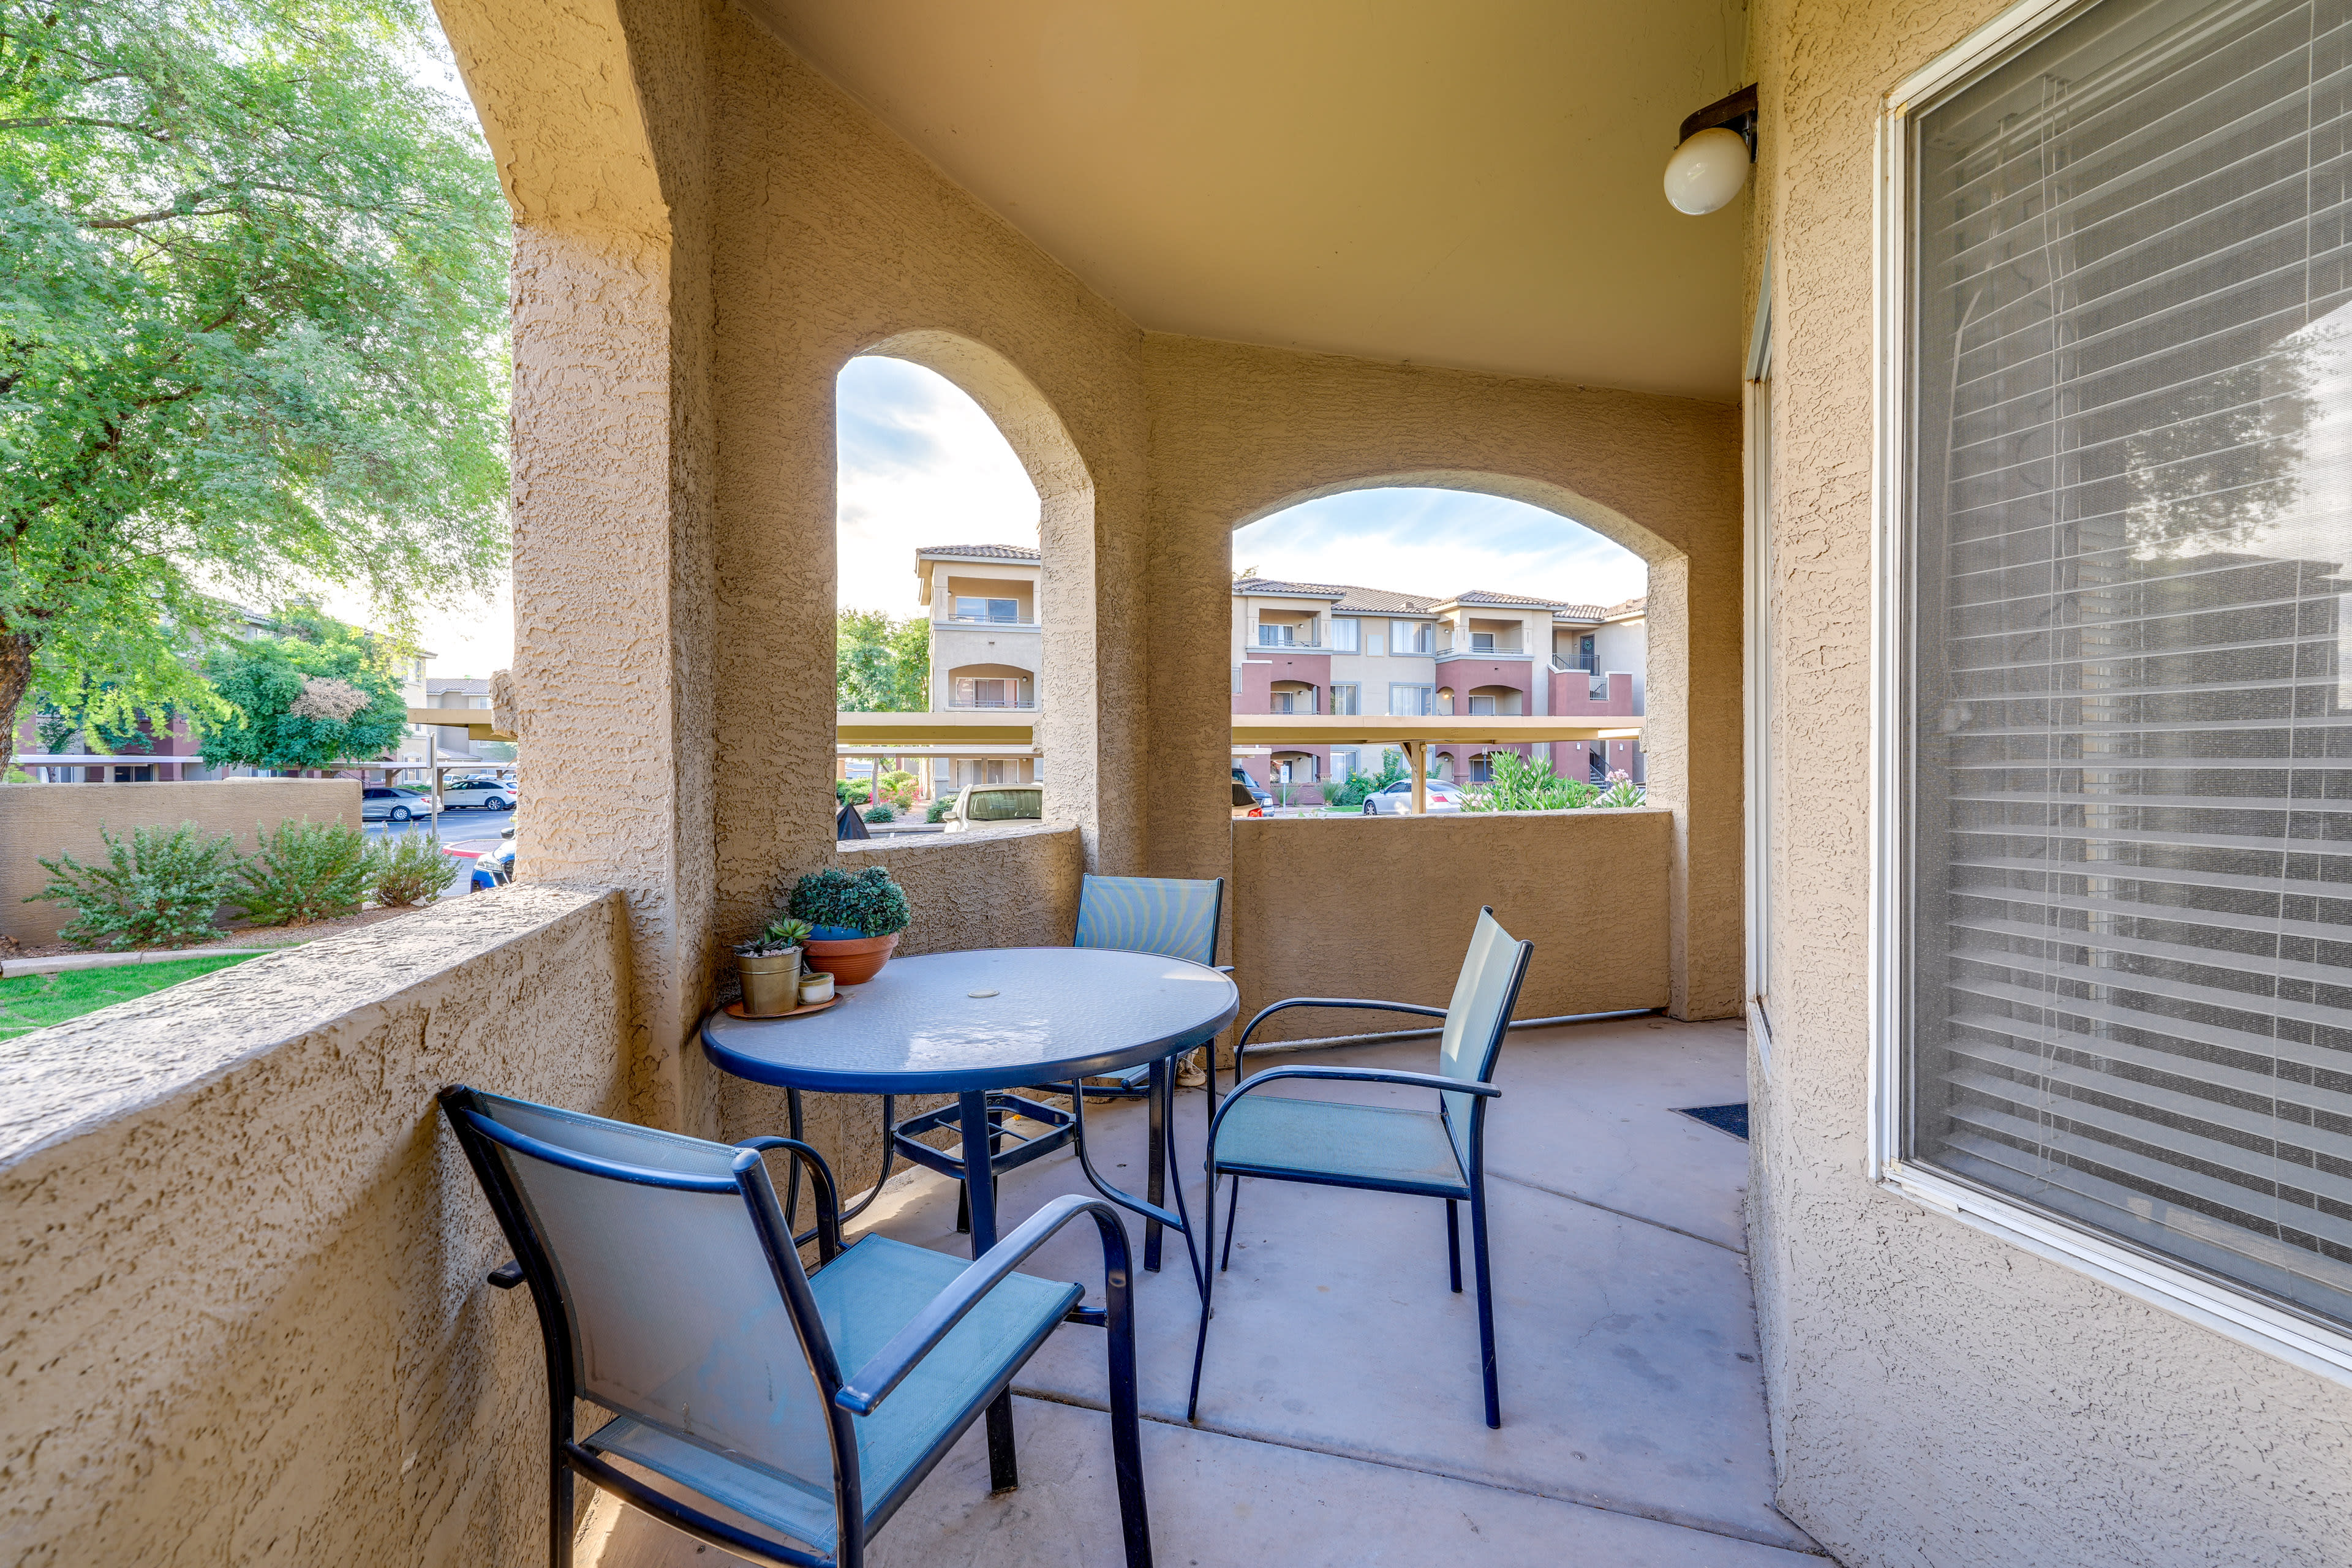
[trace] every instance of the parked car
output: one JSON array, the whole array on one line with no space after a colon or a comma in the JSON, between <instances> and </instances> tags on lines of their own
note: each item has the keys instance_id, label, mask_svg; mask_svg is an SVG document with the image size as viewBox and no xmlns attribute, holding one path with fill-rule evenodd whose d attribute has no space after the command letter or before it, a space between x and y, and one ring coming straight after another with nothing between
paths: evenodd
<instances>
[{"instance_id":1,"label":"parked car","mask_svg":"<svg viewBox=\"0 0 2352 1568\"><path fill-rule=\"evenodd\" d=\"M1408 815L1412 813L1412 785L1409 779L1392 784L1367 796L1362 806L1363 815ZM1459 794L1453 784L1432 780L1426 785L1426 811L1430 814L1458 812L1461 808Z\"/></svg>"},{"instance_id":2,"label":"parked car","mask_svg":"<svg viewBox=\"0 0 2352 1568\"><path fill-rule=\"evenodd\" d=\"M403 789L386 786L363 786L361 811L362 820L386 820L404 823L417 817L431 818L435 814L434 801L429 794L420 795Z\"/></svg>"},{"instance_id":3,"label":"parked car","mask_svg":"<svg viewBox=\"0 0 2352 1568\"><path fill-rule=\"evenodd\" d=\"M973 826L1003 822L1043 819L1043 784L1039 783L973 784L964 786L945 814L945 831L964 832Z\"/></svg>"},{"instance_id":4,"label":"parked car","mask_svg":"<svg viewBox=\"0 0 2352 1568\"><path fill-rule=\"evenodd\" d=\"M516 793L512 787L495 778L467 778L445 780L441 796L444 808L478 808L493 811L507 811L516 804Z\"/></svg>"},{"instance_id":5,"label":"parked car","mask_svg":"<svg viewBox=\"0 0 2352 1568\"><path fill-rule=\"evenodd\" d=\"M1272 806L1275 803L1272 794L1250 776L1244 768L1237 764L1231 768L1231 776L1236 785L1247 789L1256 804L1261 807Z\"/></svg>"},{"instance_id":6,"label":"parked car","mask_svg":"<svg viewBox=\"0 0 2352 1568\"><path fill-rule=\"evenodd\" d=\"M1265 817L1265 808L1250 787L1237 780L1231 784L1232 816L1235 818L1255 817Z\"/></svg>"},{"instance_id":7,"label":"parked car","mask_svg":"<svg viewBox=\"0 0 2352 1568\"><path fill-rule=\"evenodd\" d=\"M478 858L474 862L470 879L470 890L484 891L509 884L513 879L517 849L515 826L509 824L501 833L502 843L496 848Z\"/></svg>"}]
</instances>

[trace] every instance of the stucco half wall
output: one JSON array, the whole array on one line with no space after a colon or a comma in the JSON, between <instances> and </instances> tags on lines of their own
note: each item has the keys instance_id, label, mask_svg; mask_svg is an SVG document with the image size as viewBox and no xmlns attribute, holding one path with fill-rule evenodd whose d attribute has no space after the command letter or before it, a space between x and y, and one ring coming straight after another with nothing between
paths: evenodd
<instances>
[{"instance_id":1,"label":"stucco half wall","mask_svg":"<svg viewBox=\"0 0 2352 1568\"><path fill-rule=\"evenodd\" d=\"M272 955L20 1038L0 1064L0 1454L6 1499L0 1557L19 1564L486 1564L546 1561L544 1362L530 1301L483 1282L508 1252L433 1097L456 1080L604 1115L624 1112L625 925L618 895L539 885L457 900L395 923Z\"/></svg>"},{"instance_id":2,"label":"stucco half wall","mask_svg":"<svg viewBox=\"0 0 2352 1568\"><path fill-rule=\"evenodd\" d=\"M1301 994L1371 998L1446 1006L1480 907L1492 906L1500 923L1536 948L1515 1016L1522 1018L1665 1005L1669 993L1667 871L1674 816L1663 807L1566 813L1237 820L1234 825L1233 948L1244 1021L1271 1002ZM1294 1009L1267 1021L1254 1043L1417 1026L1411 1016Z\"/></svg>"},{"instance_id":3,"label":"stucco half wall","mask_svg":"<svg viewBox=\"0 0 2352 1568\"><path fill-rule=\"evenodd\" d=\"M49 879L37 862L67 853L83 864L106 862L105 832L126 841L134 828L194 822L206 836L233 835L242 854L252 851L257 826L273 830L284 820L298 819L360 826L361 784L350 780L237 779L211 782L163 782L131 784L0 784L0 934L20 942L47 943L74 914L70 907L52 902L26 903Z\"/></svg>"},{"instance_id":4,"label":"stucco half wall","mask_svg":"<svg viewBox=\"0 0 2352 1568\"><path fill-rule=\"evenodd\" d=\"M851 872L881 864L905 891L914 918L893 958L978 948L1068 945L1074 939L1086 850L1083 833L1076 825L1044 824L1035 826L993 829L896 843L878 840L841 845L839 864ZM880 1100L872 1097L808 1094L803 1097L805 1135L831 1162L846 1200L870 1186L881 1170ZM719 1074L721 1136L731 1140L789 1130L785 1091ZM947 1101L945 1096L900 1098L895 1109L902 1118ZM772 904L781 907L783 889L778 888Z\"/></svg>"},{"instance_id":5,"label":"stucco half wall","mask_svg":"<svg viewBox=\"0 0 2352 1568\"><path fill-rule=\"evenodd\" d=\"M2352 1390L2132 1297L2102 1280L1873 1186L1867 1180L1874 137L1884 94L2002 9L1991 0L1764 0L1749 16L1762 117L1750 279L1769 243L1774 300L1771 631L1780 731L1771 753L1790 764L1771 788L1779 857L1771 870L1771 1071L1752 1073L1751 1249L1782 1508L1849 1568L1985 1565L2342 1564L2352 1560Z\"/></svg>"}]
</instances>

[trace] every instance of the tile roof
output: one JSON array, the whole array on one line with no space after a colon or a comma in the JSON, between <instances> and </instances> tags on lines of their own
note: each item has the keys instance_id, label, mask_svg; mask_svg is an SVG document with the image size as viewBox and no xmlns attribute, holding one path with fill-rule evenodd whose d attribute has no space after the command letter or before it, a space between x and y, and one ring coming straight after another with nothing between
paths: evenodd
<instances>
[{"instance_id":1,"label":"tile roof","mask_svg":"<svg viewBox=\"0 0 2352 1568\"><path fill-rule=\"evenodd\" d=\"M1043 559L1039 548L1000 544L954 544L920 548L918 556L947 556L1008 560L1037 563Z\"/></svg>"},{"instance_id":2,"label":"tile roof","mask_svg":"<svg viewBox=\"0 0 2352 1568\"><path fill-rule=\"evenodd\" d=\"M1346 585L1291 582L1255 577L1244 577L1234 580L1233 593L1339 599L1347 594Z\"/></svg>"},{"instance_id":3,"label":"tile roof","mask_svg":"<svg viewBox=\"0 0 2352 1568\"><path fill-rule=\"evenodd\" d=\"M430 677L424 682L428 694L456 693L461 695L490 695L492 690L492 682L487 679Z\"/></svg>"},{"instance_id":4,"label":"tile roof","mask_svg":"<svg viewBox=\"0 0 2352 1568\"><path fill-rule=\"evenodd\" d=\"M1646 595L1638 595L1607 607L1600 612L1601 617L1610 619L1629 618L1645 614Z\"/></svg>"},{"instance_id":5,"label":"tile roof","mask_svg":"<svg viewBox=\"0 0 2352 1568\"><path fill-rule=\"evenodd\" d=\"M1560 606L1560 602L1543 598L1484 590L1469 590L1454 595L1453 602L1472 605L1491 605L1518 607L1556 608Z\"/></svg>"}]
</instances>

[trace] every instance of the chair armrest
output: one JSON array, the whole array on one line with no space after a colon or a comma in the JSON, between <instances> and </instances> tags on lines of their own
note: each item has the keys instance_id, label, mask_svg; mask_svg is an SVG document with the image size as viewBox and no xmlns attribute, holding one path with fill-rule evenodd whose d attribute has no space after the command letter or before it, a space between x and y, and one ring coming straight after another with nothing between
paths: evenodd
<instances>
[{"instance_id":1,"label":"chair armrest","mask_svg":"<svg viewBox=\"0 0 2352 1568\"><path fill-rule=\"evenodd\" d=\"M1443 1018L1446 1016L1446 1010L1424 1005L1368 999L1301 997L1284 1000L1265 1007L1252 1018L1238 1038L1234 1052L1234 1068L1236 1083L1243 1078L1242 1060L1251 1036L1259 1024L1275 1014L1285 1009L1302 1006L1394 1012Z\"/></svg>"},{"instance_id":2,"label":"chair armrest","mask_svg":"<svg viewBox=\"0 0 2352 1568\"><path fill-rule=\"evenodd\" d=\"M1105 1200L1067 1194L1054 1200L972 1263L845 1383L835 1395L835 1405L856 1415L869 1415L974 1306L1063 1226L1085 1213L1095 1218L1102 1237L1108 1295L1115 1294L1123 1304L1129 1260L1127 1236L1116 1208Z\"/></svg>"},{"instance_id":3,"label":"chair armrest","mask_svg":"<svg viewBox=\"0 0 2352 1568\"><path fill-rule=\"evenodd\" d=\"M774 1135L763 1135L739 1141L734 1147L761 1152L782 1149L790 1152L800 1165L809 1172L816 1211L815 1238L818 1244L820 1263L830 1261L842 1250L837 1188L828 1164L818 1152L803 1142ZM794 1237L796 1246L806 1238ZM792 1222L789 1214L784 1220L788 1226Z\"/></svg>"},{"instance_id":4,"label":"chair armrest","mask_svg":"<svg viewBox=\"0 0 2352 1568\"><path fill-rule=\"evenodd\" d=\"M1445 1092L1462 1092L1483 1098L1498 1098L1503 1091L1496 1086L1475 1080L1462 1080L1441 1075L1386 1069L1299 1066L1271 1068L1240 1082L1221 1102L1210 1128L1207 1144L1213 1163L1217 1132L1225 1116L1245 1095L1271 1082L1290 1079L1381 1082Z\"/></svg>"}]
</instances>

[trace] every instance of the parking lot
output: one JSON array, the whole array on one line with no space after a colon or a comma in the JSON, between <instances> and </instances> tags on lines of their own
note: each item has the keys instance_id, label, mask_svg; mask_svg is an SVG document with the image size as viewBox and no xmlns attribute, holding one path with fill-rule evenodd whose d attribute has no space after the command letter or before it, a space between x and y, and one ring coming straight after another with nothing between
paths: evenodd
<instances>
[{"instance_id":1,"label":"parking lot","mask_svg":"<svg viewBox=\"0 0 2352 1568\"><path fill-rule=\"evenodd\" d=\"M439 817L438 834L446 849L485 852L499 845L503 829L515 819L512 807L497 812L483 808L460 808L446 810ZM406 822L366 821L362 826L370 839L415 833L431 834L436 831L433 819L418 817ZM460 854L461 872L442 897L457 897L471 890L471 858Z\"/></svg>"}]
</instances>

